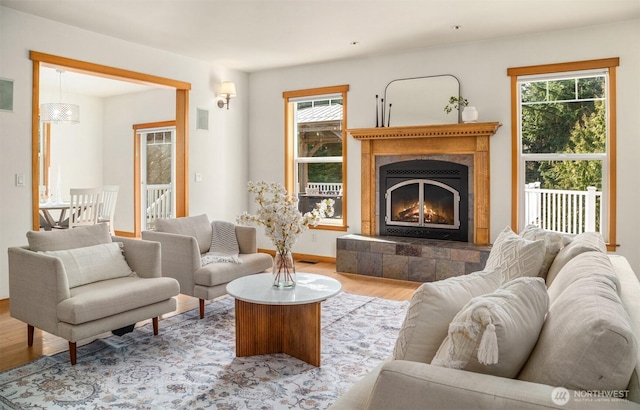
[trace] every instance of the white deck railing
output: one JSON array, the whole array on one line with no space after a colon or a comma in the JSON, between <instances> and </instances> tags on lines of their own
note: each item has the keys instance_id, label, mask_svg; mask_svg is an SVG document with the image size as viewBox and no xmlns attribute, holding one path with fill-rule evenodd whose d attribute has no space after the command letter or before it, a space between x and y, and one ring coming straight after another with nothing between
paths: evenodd
<instances>
[{"instance_id":1,"label":"white deck railing","mask_svg":"<svg viewBox=\"0 0 640 410\"><path fill-rule=\"evenodd\" d=\"M170 184L160 184L158 185L147 185L147 200L146 217L147 229L153 229L155 219L160 218L168 218L172 217L172 193Z\"/></svg>"},{"instance_id":2,"label":"white deck railing","mask_svg":"<svg viewBox=\"0 0 640 410\"><path fill-rule=\"evenodd\" d=\"M309 182L306 186L306 193L310 194L325 195L342 195L342 183L323 183Z\"/></svg>"},{"instance_id":3,"label":"white deck railing","mask_svg":"<svg viewBox=\"0 0 640 410\"><path fill-rule=\"evenodd\" d=\"M584 232L601 232L602 210L602 192L598 192L595 187L588 187L586 191L540 189L540 182L528 184L525 189L525 224L534 224L543 229L564 233L577 234Z\"/></svg>"}]
</instances>

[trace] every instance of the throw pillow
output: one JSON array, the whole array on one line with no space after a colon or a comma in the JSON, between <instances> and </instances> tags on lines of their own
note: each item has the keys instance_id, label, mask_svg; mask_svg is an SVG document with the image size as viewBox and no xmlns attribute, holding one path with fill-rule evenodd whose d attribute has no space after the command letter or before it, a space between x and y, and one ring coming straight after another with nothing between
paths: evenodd
<instances>
[{"instance_id":1,"label":"throw pillow","mask_svg":"<svg viewBox=\"0 0 640 410\"><path fill-rule=\"evenodd\" d=\"M76 287L99 281L134 275L134 273L129 266L126 261L121 248L121 243L115 242L111 243L73 249L53 251L46 251L45 254L59 258L62 262L68 279L69 288Z\"/></svg>"},{"instance_id":2,"label":"throw pillow","mask_svg":"<svg viewBox=\"0 0 640 410\"><path fill-rule=\"evenodd\" d=\"M86 226L69 229L64 229L48 231L31 231L27 233L29 249L35 252L52 251L78 248L102 244L111 243L112 241L107 224L96 224L94 225Z\"/></svg>"},{"instance_id":3,"label":"throw pillow","mask_svg":"<svg viewBox=\"0 0 640 410\"><path fill-rule=\"evenodd\" d=\"M606 246L603 238L600 233L592 232L585 232L578 235L567 245L561 249L558 253L549 269L547 276L547 286L550 286L553 281L563 267L572 259L576 256L582 253L592 251L598 251L606 254Z\"/></svg>"},{"instance_id":4,"label":"throw pillow","mask_svg":"<svg viewBox=\"0 0 640 410\"><path fill-rule=\"evenodd\" d=\"M178 218L156 219L155 224L156 231L177 234L194 237L198 243L200 255L201 254L208 252L211 244L211 226L207 214L202 214L202 215Z\"/></svg>"},{"instance_id":5,"label":"throw pillow","mask_svg":"<svg viewBox=\"0 0 640 410\"><path fill-rule=\"evenodd\" d=\"M585 275L575 280L553 301L536 345L518 379L576 390L626 390L637 359L637 344L629 316L618 295L615 283L606 279L616 272L605 275Z\"/></svg>"},{"instance_id":6,"label":"throw pillow","mask_svg":"<svg viewBox=\"0 0 640 410\"><path fill-rule=\"evenodd\" d=\"M538 276L546 278L549 269L559 251L563 248L565 239L564 239L562 234L558 232L548 231L540 228L534 225L527 225L520 235L525 239L533 241L539 240L543 240L545 245L545 250L542 265Z\"/></svg>"},{"instance_id":7,"label":"throw pillow","mask_svg":"<svg viewBox=\"0 0 640 410\"><path fill-rule=\"evenodd\" d=\"M516 377L525 363L536 343L548 309L548 298L543 278L522 277L509 282L492 293L474 298L458 313L450 324L448 334L432 361L433 365L458 369L510 378Z\"/></svg>"},{"instance_id":8,"label":"throw pillow","mask_svg":"<svg viewBox=\"0 0 640 410\"><path fill-rule=\"evenodd\" d=\"M531 241L523 238L513 232L510 227L506 227L499 235L492 247L486 264L485 269L489 270L494 269L499 269L504 273L502 284L516 278L525 276L530 277L534 277L538 275L542 266L545 250L545 244L543 240Z\"/></svg>"},{"instance_id":9,"label":"throw pillow","mask_svg":"<svg viewBox=\"0 0 640 410\"><path fill-rule=\"evenodd\" d=\"M394 348L393 359L430 363L440 345L446 336L449 323L465 304L474 297L492 292L499 287L502 279L502 273L497 269L477 272L466 275L454 277L435 282L424 283L416 290L412 298L397 340Z\"/></svg>"}]
</instances>

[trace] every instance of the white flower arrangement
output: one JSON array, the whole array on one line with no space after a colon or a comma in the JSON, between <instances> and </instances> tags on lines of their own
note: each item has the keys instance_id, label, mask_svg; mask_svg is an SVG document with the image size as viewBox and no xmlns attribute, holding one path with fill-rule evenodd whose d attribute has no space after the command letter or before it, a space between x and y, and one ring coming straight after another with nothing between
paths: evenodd
<instances>
[{"instance_id":1,"label":"white flower arrangement","mask_svg":"<svg viewBox=\"0 0 640 410\"><path fill-rule=\"evenodd\" d=\"M334 200L329 198L317 203L315 208L311 211L303 214L298 210L298 199L288 194L285 188L277 183L269 183L261 181L256 183L248 182L248 191L255 194L255 201L259 206L258 214L252 215L246 212L237 218L239 224L256 224L264 226L266 235L270 238L279 253L283 255L291 251L299 236L311 226L316 227L323 217L331 217L334 213Z\"/></svg>"}]
</instances>

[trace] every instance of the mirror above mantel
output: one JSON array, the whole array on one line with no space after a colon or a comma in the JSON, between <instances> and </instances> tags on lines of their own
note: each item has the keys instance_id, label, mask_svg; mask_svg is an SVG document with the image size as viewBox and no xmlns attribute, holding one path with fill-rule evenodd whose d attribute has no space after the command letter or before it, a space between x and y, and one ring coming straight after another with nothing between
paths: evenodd
<instances>
[{"instance_id":1,"label":"mirror above mantel","mask_svg":"<svg viewBox=\"0 0 640 410\"><path fill-rule=\"evenodd\" d=\"M457 110L447 114L444 110L451 96L460 96L460 85L458 80L454 75L445 75L439 75L397 79L388 83L385 89L384 98L384 114L383 119L385 127L392 127L437 124L459 123L459 114Z\"/></svg>"}]
</instances>

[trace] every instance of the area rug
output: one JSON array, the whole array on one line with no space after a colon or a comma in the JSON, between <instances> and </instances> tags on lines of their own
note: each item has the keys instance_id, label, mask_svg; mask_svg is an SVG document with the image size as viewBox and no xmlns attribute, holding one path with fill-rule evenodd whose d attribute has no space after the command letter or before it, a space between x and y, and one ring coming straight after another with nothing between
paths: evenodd
<instances>
[{"instance_id":1,"label":"area rug","mask_svg":"<svg viewBox=\"0 0 640 410\"><path fill-rule=\"evenodd\" d=\"M239 358L235 357L235 332L234 299L227 296L207 304L205 318L200 320L197 309L161 320L159 336L154 336L150 323L120 337L112 336L79 347L77 366L70 366L68 352L42 357L25 365L0 373L0 409L69 409L74 408L127 409L323 409L328 407L352 385L391 354L409 303L342 293L322 303L322 334L321 367L317 368L285 354L264 355Z\"/></svg>"}]
</instances>

